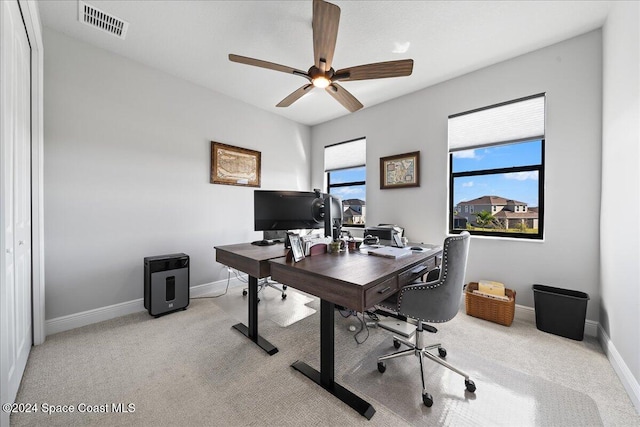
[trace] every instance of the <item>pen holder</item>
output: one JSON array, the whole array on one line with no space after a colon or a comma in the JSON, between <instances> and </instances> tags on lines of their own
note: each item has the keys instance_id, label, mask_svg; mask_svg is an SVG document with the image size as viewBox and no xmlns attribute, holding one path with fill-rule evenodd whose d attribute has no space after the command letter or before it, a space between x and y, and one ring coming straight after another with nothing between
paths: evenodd
<instances>
[{"instance_id":1,"label":"pen holder","mask_svg":"<svg viewBox=\"0 0 640 427\"><path fill-rule=\"evenodd\" d=\"M331 253L338 253L342 250L344 249L345 243L343 240L339 240L329 243L328 248L328 252Z\"/></svg>"}]
</instances>

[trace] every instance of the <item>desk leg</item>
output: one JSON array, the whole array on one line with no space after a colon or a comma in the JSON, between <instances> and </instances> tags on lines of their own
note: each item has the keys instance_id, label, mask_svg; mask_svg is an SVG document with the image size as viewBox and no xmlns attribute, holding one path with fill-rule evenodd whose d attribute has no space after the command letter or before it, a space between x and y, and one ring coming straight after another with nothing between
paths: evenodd
<instances>
[{"instance_id":1,"label":"desk leg","mask_svg":"<svg viewBox=\"0 0 640 427\"><path fill-rule=\"evenodd\" d=\"M276 354L279 350L265 339L261 337L258 333L258 279L252 276L248 276L248 327L241 323L233 325L234 328L242 333L253 341L270 355Z\"/></svg>"},{"instance_id":2,"label":"desk leg","mask_svg":"<svg viewBox=\"0 0 640 427\"><path fill-rule=\"evenodd\" d=\"M375 414L375 410L372 405L334 381L334 304L325 300L321 300L320 342L321 346L320 353L320 372L301 361L297 361L292 364L292 367L306 376L355 410L369 420Z\"/></svg>"}]
</instances>

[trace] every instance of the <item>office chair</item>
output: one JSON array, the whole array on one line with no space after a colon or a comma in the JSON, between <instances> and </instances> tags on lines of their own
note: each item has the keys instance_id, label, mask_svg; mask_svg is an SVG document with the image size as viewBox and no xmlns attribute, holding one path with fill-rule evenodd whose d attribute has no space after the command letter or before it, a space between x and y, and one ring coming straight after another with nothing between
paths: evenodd
<instances>
[{"instance_id":1,"label":"office chair","mask_svg":"<svg viewBox=\"0 0 640 427\"><path fill-rule=\"evenodd\" d=\"M283 300L287 297L286 293L287 285L281 285L281 288L277 286L279 283L270 279L269 277L262 279L258 284L258 296L266 287L270 287L277 290L277 291L281 292L281 297ZM244 288L242 293L245 297L248 293L248 288ZM261 302L259 296L257 302Z\"/></svg>"},{"instance_id":2,"label":"office chair","mask_svg":"<svg viewBox=\"0 0 640 427\"><path fill-rule=\"evenodd\" d=\"M419 358L422 383L422 395L423 403L428 407L432 407L433 399L426 389L426 380L422 361L427 358L465 377L465 389L472 393L476 391L476 386L467 374L443 360L447 353L440 343L427 345L424 332L437 332L436 328L423 322L438 323L447 322L455 317L459 310L464 281L469 246L470 236L468 232L464 231L459 235L449 237L444 240L441 270L435 280L424 282L414 282L404 287L394 295L380 303L381 308L397 313L397 317L417 320L417 329L409 331L393 327L399 325L397 321L388 322L380 321L378 326L405 336L403 337L393 336L394 347L398 349L403 344L410 348L390 354L378 357L378 369L380 373L384 373L386 369L385 360L406 356L414 354ZM430 352L436 348L439 357ZM430 279L433 275L429 274L426 278Z\"/></svg>"}]
</instances>

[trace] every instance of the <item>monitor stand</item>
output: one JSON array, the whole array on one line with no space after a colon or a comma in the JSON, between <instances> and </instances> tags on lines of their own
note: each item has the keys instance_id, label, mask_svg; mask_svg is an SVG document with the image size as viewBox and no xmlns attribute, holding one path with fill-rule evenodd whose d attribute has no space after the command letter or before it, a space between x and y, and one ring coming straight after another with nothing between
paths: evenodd
<instances>
[{"instance_id":1,"label":"monitor stand","mask_svg":"<svg viewBox=\"0 0 640 427\"><path fill-rule=\"evenodd\" d=\"M252 245L263 246L268 246L276 244L276 242L275 241L263 240L265 239L261 240L255 241L251 243Z\"/></svg>"}]
</instances>

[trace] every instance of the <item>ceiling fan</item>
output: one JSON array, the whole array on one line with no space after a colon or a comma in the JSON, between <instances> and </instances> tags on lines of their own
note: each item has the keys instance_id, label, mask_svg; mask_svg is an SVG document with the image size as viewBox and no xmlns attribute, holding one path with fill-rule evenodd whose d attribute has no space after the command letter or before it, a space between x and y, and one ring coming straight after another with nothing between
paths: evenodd
<instances>
[{"instance_id":1,"label":"ceiling fan","mask_svg":"<svg viewBox=\"0 0 640 427\"><path fill-rule=\"evenodd\" d=\"M350 112L354 112L364 107L355 97L336 82L407 76L411 75L413 67L413 59L408 59L375 63L346 68L335 71L332 67L340 16L340 8L336 5L320 0L313 0L313 16L312 21L314 56L314 63L307 72L290 67L270 62L233 54L229 54L230 61L269 69L299 76L305 78L310 82L290 94L275 106L280 107L288 107L315 87L324 88L327 92Z\"/></svg>"}]
</instances>

